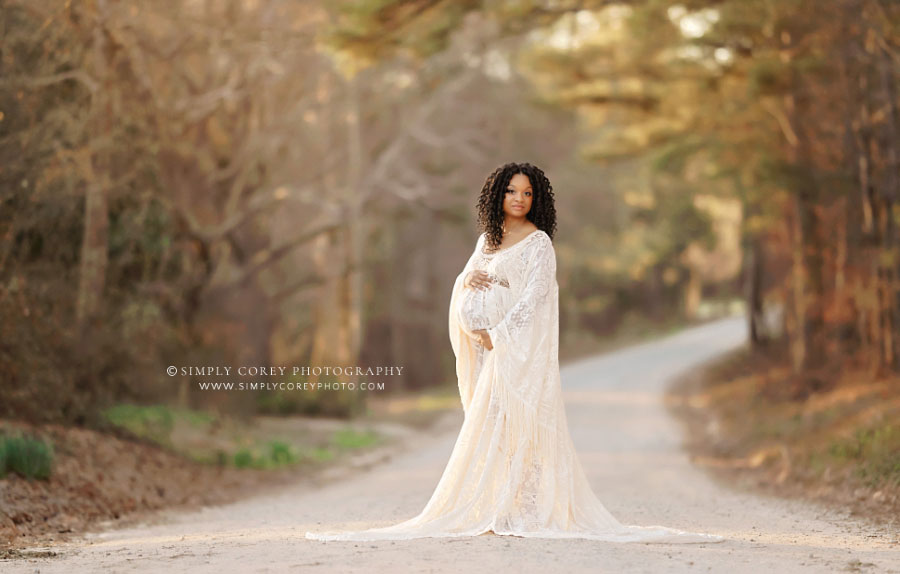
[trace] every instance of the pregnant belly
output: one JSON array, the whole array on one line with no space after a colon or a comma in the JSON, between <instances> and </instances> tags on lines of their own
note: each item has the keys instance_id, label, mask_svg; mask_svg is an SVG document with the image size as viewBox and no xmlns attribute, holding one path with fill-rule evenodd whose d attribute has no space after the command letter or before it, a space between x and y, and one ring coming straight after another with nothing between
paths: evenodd
<instances>
[{"instance_id":1,"label":"pregnant belly","mask_svg":"<svg viewBox=\"0 0 900 574\"><path fill-rule=\"evenodd\" d=\"M510 305L511 293L510 289L502 284L494 282L486 289L482 290L470 288L464 289L463 296L459 308L459 320L463 329L470 333L477 330L490 328L496 325L505 315Z\"/></svg>"}]
</instances>

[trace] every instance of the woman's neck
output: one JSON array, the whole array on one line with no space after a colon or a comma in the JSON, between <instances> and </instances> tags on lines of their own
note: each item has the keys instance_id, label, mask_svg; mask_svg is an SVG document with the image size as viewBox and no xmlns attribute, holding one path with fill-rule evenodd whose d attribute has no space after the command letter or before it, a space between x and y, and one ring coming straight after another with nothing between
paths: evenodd
<instances>
[{"instance_id":1,"label":"woman's neck","mask_svg":"<svg viewBox=\"0 0 900 574\"><path fill-rule=\"evenodd\" d=\"M527 218L521 217L522 218L506 217L503 226L503 231L506 233L516 233L521 231L528 227L530 227Z\"/></svg>"}]
</instances>

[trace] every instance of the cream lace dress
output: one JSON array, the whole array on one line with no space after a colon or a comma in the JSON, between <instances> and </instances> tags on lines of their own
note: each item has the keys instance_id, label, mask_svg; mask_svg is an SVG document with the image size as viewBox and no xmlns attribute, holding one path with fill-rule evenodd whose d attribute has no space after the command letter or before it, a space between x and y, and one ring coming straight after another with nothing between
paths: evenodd
<instances>
[{"instance_id":1,"label":"cream lace dress","mask_svg":"<svg viewBox=\"0 0 900 574\"><path fill-rule=\"evenodd\" d=\"M571 440L561 394L558 348L559 323L555 252L550 236L538 229L515 244L490 254L484 252L485 237L482 233L467 264L455 281L449 308L449 334L456 361L459 390L465 418L446 467L428 503L417 516L390 526L358 531L306 532L308 540L396 540L429 537L475 536L490 531L500 535L551 538L579 538L619 542L718 542L725 539L718 535L687 532L668 527L624 525L611 515L592 491ZM463 287L464 278L473 268L488 271L494 282L485 292ZM471 336L473 330L486 327L494 348L488 351Z\"/></svg>"}]
</instances>

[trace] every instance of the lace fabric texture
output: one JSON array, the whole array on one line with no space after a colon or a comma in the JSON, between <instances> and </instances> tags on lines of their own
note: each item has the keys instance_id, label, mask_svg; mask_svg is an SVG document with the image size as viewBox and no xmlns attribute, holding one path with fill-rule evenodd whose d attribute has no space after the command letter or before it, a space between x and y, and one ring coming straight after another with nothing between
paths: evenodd
<instances>
[{"instance_id":1,"label":"lace fabric texture","mask_svg":"<svg viewBox=\"0 0 900 574\"><path fill-rule=\"evenodd\" d=\"M306 532L306 539L367 541L443 537L474 536L490 531L500 535L549 538L580 538L617 542L699 543L723 541L723 536L689 532L662 526L624 525L611 515L592 491L570 437L561 391L558 358L559 320L555 252L549 235L538 229L514 245L488 255L483 250L485 237L482 233L467 264L455 281L449 308L449 334L456 361L459 390L465 418L446 467L429 501L419 515L390 526L353 531ZM493 285L479 296L470 293L478 290L463 287L464 276L477 267L508 283L508 287ZM488 350L470 335L475 328L487 328L494 349Z\"/></svg>"},{"instance_id":2,"label":"lace fabric texture","mask_svg":"<svg viewBox=\"0 0 900 574\"><path fill-rule=\"evenodd\" d=\"M491 283L486 289L467 288L463 290L460 303L458 307L458 316L459 324L470 336L474 336L473 331L486 329L496 326L504 317L506 312L513 302L512 292L506 279L497 275L496 273L488 272Z\"/></svg>"}]
</instances>

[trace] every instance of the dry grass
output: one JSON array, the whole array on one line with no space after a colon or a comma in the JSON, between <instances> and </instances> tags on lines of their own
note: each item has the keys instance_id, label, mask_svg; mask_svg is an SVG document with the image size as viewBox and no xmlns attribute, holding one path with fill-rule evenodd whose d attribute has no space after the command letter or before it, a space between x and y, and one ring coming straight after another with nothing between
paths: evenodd
<instances>
[{"instance_id":1,"label":"dry grass","mask_svg":"<svg viewBox=\"0 0 900 574\"><path fill-rule=\"evenodd\" d=\"M782 496L807 498L849 510L852 514L881 523L896 522L900 514L900 378L874 380L864 372L831 368L832 376L824 369L800 384L785 364L785 357L741 350L677 380L666 396L669 408L683 423L687 431L687 448L695 463L708 469L717 480L735 486Z\"/></svg>"}]
</instances>

